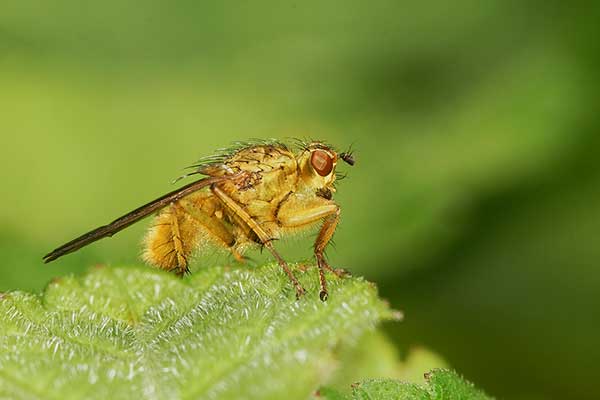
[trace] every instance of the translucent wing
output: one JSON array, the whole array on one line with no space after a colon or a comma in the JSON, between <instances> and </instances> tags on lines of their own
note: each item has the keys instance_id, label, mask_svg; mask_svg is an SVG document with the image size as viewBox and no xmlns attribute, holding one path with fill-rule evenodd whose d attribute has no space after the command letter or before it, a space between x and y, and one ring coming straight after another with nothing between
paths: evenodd
<instances>
[{"instance_id":1,"label":"translucent wing","mask_svg":"<svg viewBox=\"0 0 600 400\"><path fill-rule=\"evenodd\" d=\"M45 264L52 261L62 256L75 251L102 238L111 236L151 214L192 193L210 185L230 179L235 178L237 174L233 175L206 178L193 182L178 189L164 195L159 198L144 205L130 212L108 224L97 228L78 237L54 250L43 257Z\"/></svg>"}]
</instances>

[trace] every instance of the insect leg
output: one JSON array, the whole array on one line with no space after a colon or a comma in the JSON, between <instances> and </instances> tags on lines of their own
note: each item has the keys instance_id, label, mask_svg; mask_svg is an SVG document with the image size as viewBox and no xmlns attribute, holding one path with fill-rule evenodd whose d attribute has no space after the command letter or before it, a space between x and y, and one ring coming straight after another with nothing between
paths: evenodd
<instances>
[{"instance_id":1,"label":"insect leg","mask_svg":"<svg viewBox=\"0 0 600 400\"><path fill-rule=\"evenodd\" d=\"M200 208L198 203L192 200L183 202L182 206L192 219L196 222L216 240L221 245L227 248L238 261L243 262L244 258L235 248L236 241L234 236L230 230L217 218L206 213Z\"/></svg>"},{"instance_id":2,"label":"insect leg","mask_svg":"<svg viewBox=\"0 0 600 400\"><path fill-rule=\"evenodd\" d=\"M315 242L315 256L319 270L319 281L321 288L319 296L323 301L327 300L328 295L324 270L327 270L341 277L348 275L345 270L333 268L328 264L325 258L325 250L334 233L340 218L340 207L331 201L318 199L308 206L296 202L291 198L289 203L282 206L279 211L277 218L281 225L289 228L308 226L317 222L323 219L323 223Z\"/></svg>"},{"instance_id":3,"label":"insect leg","mask_svg":"<svg viewBox=\"0 0 600 400\"><path fill-rule=\"evenodd\" d=\"M290 280L293 284L295 288L297 298L301 297L305 292L297 279L289 268L286 262L275 249L272 243L272 239L260 226L235 200L231 199L228 195L215 185L211 185L211 190L225 205L229 209L237 215L258 237L261 243L271 252L287 275Z\"/></svg>"},{"instance_id":4,"label":"insect leg","mask_svg":"<svg viewBox=\"0 0 600 400\"><path fill-rule=\"evenodd\" d=\"M340 216L340 210L338 206L334 213L325 218L314 245L316 259L321 273L326 269L341 277L346 274L344 270L338 269L332 269L327 262L324 255L325 248L331 239L339 222ZM323 285L320 295L322 301L326 300L328 296L327 288Z\"/></svg>"},{"instance_id":5,"label":"insect leg","mask_svg":"<svg viewBox=\"0 0 600 400\"><path fill-rule=\"evenodd\" d=\"M174 202L173 207L177 209L177 213L174 213L172 218L173 220L172 224L174 249L176 255L178 268L177 275L182 276L186 273L189 273L188 261L184 251L182 237L179 227L179 224L177 216L178 213L182 212L179 205Z\"/></svg>"},{"instance_id":6,"label":"insect leg","mask_svg":"<svg viewBox=\"0 0 600 400\"><path fill-rule=\"evenodd\" d=\"M277 216L279 222L286 227L298 227L307 226L320 220L324 220L314 245L315 255L319 269L320 293L320 299L324 301L328 298L328 293L324 270L328 270L341 277L347 274L345 270L331 268L324 257L324 250L332 237L339 221L340 209L338 205L332 202L325 200L315 200L309 208L303 203L298 203L295 199L290 199L289 203L281 207Z\"/></svg>"},{"instance_id":7,"label":"insect leg","mask_svg":"<svg viewBox=\"0 0 600 400\"><path fill-rule=\"evenodd\" d=\"M187 256L191 251L190 243L192 239L185 228L186 213L176 202L165 208L155 217L155 224L148 232L145 239L144 259L151 264L168 271L175 271L179 276L183 276L188 270Z\"/></svg>"}]
</instances>

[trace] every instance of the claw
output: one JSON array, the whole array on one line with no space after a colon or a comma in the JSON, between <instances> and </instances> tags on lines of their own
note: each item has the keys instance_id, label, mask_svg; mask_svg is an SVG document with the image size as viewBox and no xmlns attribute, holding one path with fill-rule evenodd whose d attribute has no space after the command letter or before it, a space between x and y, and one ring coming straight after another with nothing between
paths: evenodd
<instances>
[{"instance_id":1,"label":"claw","mask_svg":"<svg viewBox=\"0 0 600 400\"><path fill-rule=\"evenodd\" d=\"M328 295L327 291L323 290L321 290L319 294L320 300L324 302L327 301L328 297Z\"/></svg>"},{"instance_id":2,"label":"claw","mask_svg":"<svg viewBox=\"0 0 600 400\"><path fill-rule=\"evenodd\" d=\"M299 299L306 293L305 289L301 286L300 285L296 285L295 287L296 291L296 298Z\"/></svg>"}]
</instances>

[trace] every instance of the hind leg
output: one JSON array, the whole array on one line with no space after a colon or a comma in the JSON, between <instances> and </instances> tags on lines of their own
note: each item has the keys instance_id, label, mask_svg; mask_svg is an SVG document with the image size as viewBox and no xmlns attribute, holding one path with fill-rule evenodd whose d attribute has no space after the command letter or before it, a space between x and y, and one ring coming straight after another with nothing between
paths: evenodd
<instances>
[{"instance_id":1,"label":"hind leg","mask_svg":"<svg viewBox=\"0 0 600 400\"><path fill-rule=\"evenodd\" d=\"M242 255L234 249L235 239L231 232L214 214L210 215L203 211L200 203L184 199L174 203L162 210L155 218L154 223L145 237L143 259L149 263L167 271L174 271L177 275L182 276L189 271L188 259L192 252L199 247L206 238L215 245L230 250L236 259L243 259Z\"/></svg>"},{"instance_id":2,"label":"hind leg","mask_svg":"<svg viewBox=\"0 0 600 400\"><path fill-rule=\"evenodd\" d=\"M191 232L189 217L181 208L174 203L160 211L155 218L151 227L144 238L144 248L143 257L148 263L165 270L169 271L173 271L180 276L188 272L188 263L187 258L195 246L198 238L196 233Z\"/></svg>"},{"instance_id":3,"label":"hind leg","mask_svg":"<svg viewBox=\"0 0 600 400\"><path fill-rule=\"evenodd\" d=\"M221 220L222 210L211 210L211 215L206 211L197 203L191 201L182 203L182 207L186 213L188 213L193 220L202 227L209 236L215 241L217 245L228 249L235 259L239 262L245 262L244 256L236 249L236 239L230 228Z\"/></svg>"}]
</instances>

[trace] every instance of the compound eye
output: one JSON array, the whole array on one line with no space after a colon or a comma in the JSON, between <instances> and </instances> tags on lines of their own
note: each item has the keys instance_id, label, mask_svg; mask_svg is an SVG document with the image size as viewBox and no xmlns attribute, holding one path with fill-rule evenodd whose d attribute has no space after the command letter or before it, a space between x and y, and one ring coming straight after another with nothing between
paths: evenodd
<instances>
[{"instance_id":1,"label":"compound eye","mask_svg":"<svg viewBox=\"0 0 600 400\"><path fill-rule=\"evenodd\" d=\"M322 150L314 150L311 156L311 163L313 167L317 172L321 176L326 176L330 174L333 168L333 160L328 153Z\"/></svg>"}]
</instances>

